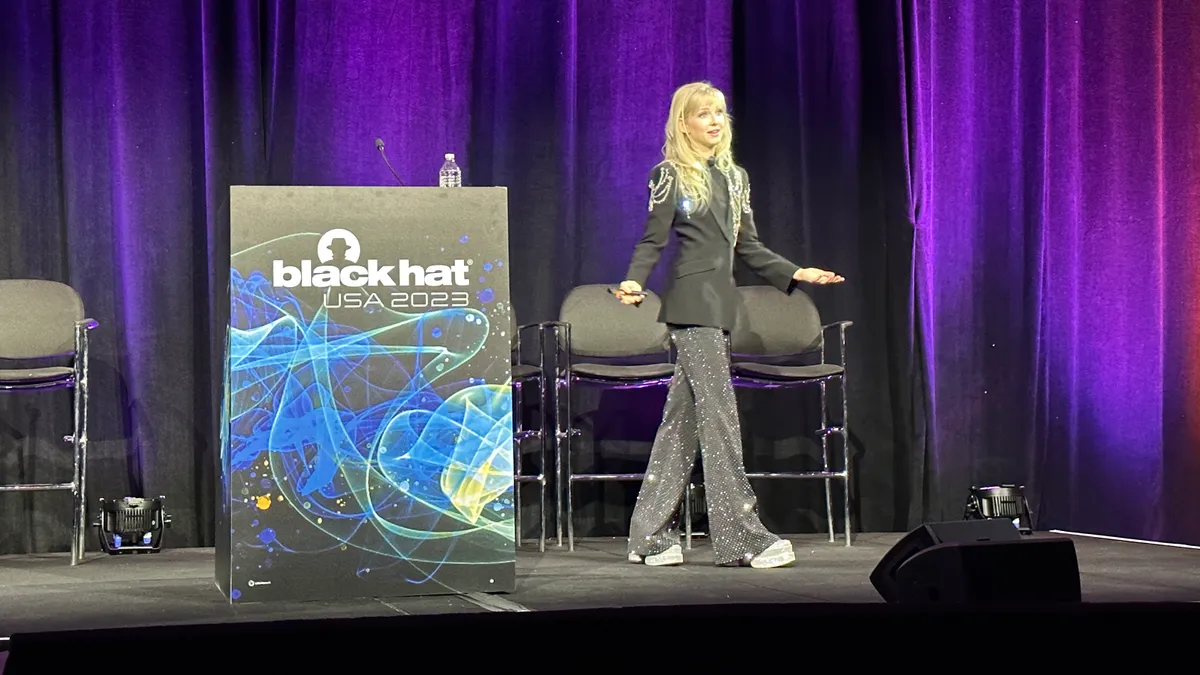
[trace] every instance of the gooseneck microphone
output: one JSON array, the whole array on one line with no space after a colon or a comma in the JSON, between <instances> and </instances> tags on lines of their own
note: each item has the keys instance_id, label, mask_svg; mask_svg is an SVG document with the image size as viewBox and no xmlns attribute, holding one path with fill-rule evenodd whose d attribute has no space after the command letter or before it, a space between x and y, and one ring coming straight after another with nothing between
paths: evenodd
<instances>
[{"instance_id":1,"label":"gooseneck microphone","mask_svg":"<svg viewBox=\"0 0 1200 675\"><path fill-rule=\"evenodd\" d=\"M400 185L405 186L404 182L401 179L390 163L386 156L383 139L375 138L375 144L377 149L381 155L385 163Z\"/></svg>"}]
</instances>

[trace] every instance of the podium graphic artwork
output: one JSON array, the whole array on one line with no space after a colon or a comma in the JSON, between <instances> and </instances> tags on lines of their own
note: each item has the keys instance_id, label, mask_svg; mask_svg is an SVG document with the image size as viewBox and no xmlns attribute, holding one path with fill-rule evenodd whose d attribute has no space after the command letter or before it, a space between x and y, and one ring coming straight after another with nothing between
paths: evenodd
<instances>
[{"instance_id":1,"label":"podium graphic artwork","mask_svg":"<svg viewBox=\"0 0 1200 675\"><path fill-rule=\"evenodd\" d=\"M512 590L515 583L515 551L507 196L504 188L233 187L230 196L231 250L217 540L216 583L231 602L421 595Z\"/></svg>"}]
</instances>

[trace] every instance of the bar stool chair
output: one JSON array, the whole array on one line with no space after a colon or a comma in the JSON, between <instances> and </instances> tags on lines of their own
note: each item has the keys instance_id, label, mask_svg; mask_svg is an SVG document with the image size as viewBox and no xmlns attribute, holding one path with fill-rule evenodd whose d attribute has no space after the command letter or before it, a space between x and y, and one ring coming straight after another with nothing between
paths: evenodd
<instances>
[{"instance_id":1,"label":"bar stool chair","mask_svg":"<svg viewBox=\"0 0 1200 675\"><path fill-rule=\"evenodd\" d=\"M73 474L71 480L53 483L0 485L1 492L70 491L73 503L72 535L70 547L72 567L83 560L85 549L88 404L88 363L89 331L99 326L96 321L87 317L81 297L70 286L57 282L41 280L0 280L0 361L44 361L68 359L71 365L49 365L34 367L0 367L0 392L18 393L71 389L74 412L72 433L62 438L72 446Z\"/></svg>"},{"instance_id":2,"label":"bar stool chair","mask_svg":"<svg viewBox=\"0 0 1200 675\"><path fill-rule=\"evenodd\" d=\"M545 551L548 524L547 493L550 462L547 447L549 442L546 419L549 409L548 398L549 388L546 381L544 365L545 361L544 334L547 323L519 325L514 312L510 311L510 327L512 358L512 378L514 434L514 511L516 539L520 544L522 531L520 489L523 484L532 483L537 485L539 494L539 526L538 545L540 553ZM540 443L539 462L536 474L524 474L522 443L529 439L537 439ZM525 416L524 403L526 390L529 386L537 389L539 425L534 429L526 429L524 425ZM536 336L537 355L536 363L528 363L523 348L523 335Z\"/></svg>"},{"instance_id":3,"label":"bar stool chair","mask_svg":"<svg viewBox=\"0 0 1200 675\"><path fill-rule=\"evenodd\" d=\"M572 425L571 404L574 387L579 384L610 389L621 390L667 385L674 373L668 329L657 320L661 299L650 291L640 305L624 305L610 294L606 285L583 285L572 289L561 305L559 319L552 326L555 342L555 373L556 463L560 479L558 514L558 539L561 546L564 498L566 510L568 549L574 551L574 528L572 488L577 482L602 481L635 481L644 479L644 473L605 474L599 473L576 473L572 459L572 439L582 433ZM649 359L650 363L629 363Z\"/></svg>"}]
</instances>

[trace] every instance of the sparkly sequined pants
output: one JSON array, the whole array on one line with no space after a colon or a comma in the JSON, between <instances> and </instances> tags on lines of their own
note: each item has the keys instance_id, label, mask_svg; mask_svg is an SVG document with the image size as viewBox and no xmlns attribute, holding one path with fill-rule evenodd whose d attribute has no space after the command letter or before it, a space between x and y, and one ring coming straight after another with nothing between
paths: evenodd
<instances>
[{"instance_id":1,"label":"sparkly sequined pants","mask_svg":"<svg viewBox=\"0 0 1200 675\"><path fill-rule=\"evenodd\" d=\"M673 328L670 334L678 352L676 371L669 388L662 423L656 435L648 465L631 520L629 552L643 556L654 555L680 543L679 518L685 486L691 478L698 448L701 455L710 532L716 565L730 564L758 554L780 539L765 528L758 517L756 496L745 474L737 405L730 376L728 350L724 332L716 327Z\"/></svg>"}]
</instances>

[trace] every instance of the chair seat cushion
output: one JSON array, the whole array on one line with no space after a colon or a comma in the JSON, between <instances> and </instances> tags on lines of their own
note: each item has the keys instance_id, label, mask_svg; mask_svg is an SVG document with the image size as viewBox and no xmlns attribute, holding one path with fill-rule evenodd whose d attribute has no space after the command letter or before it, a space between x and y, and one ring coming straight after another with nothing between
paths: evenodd
<instances>
[{"instance_id":1,"label":"chair seat cushion","mask_svg":"<svg viewBox=\"0 0 1200 675\"><path fill-rule=\"evenodd\" d=\"M531 365L521 364L514 364L511 370L511 376L513 380L523 380L536 378L541 372L540 368Z\"/></svg>"},{"instance_id":2,"label":"chair seat cushion","mask_svg":"<svg viewBox=\"0 0 1200 675\"><path fill-rule=\"evenodd\" d=\"M750 378L783 382L819 379L839 375L844 372L843 367L835 364L821 364L796 366L778 365L750 362L738 362L733 364L733 375L737 377Z\"/></svg>"},{"instance_id":3,"label":"chair seat cushion","mask_svg":"<svg viewBox=\"0 0 1200 675\"><path fill-rule=\"evenodd\" d=\"M588 363L572 364L571 371L577 377L590 380L606 382L632 382L642 380L649 380L673 376L675 369L672 363L660 363L629 365L619 365Z\"/></svg>"},{"instance_id":4,"label":"chair seat cushion","mask_svg":"<svg viewBox=\"0 0 1200 675\"><path fill-rule=\"evenodd\" d=\"M69 381L74 376L74 371L71 367L55 366L49 367L18 369L0 369L0 384L6 384L20 386L29 386L51 384Z\"/></svg>"}]
</instances>

